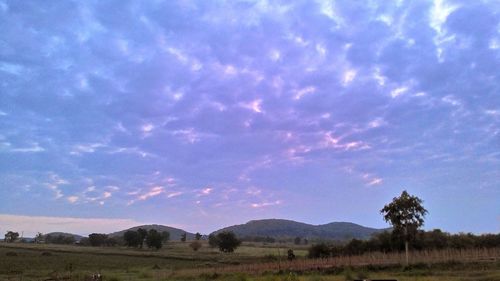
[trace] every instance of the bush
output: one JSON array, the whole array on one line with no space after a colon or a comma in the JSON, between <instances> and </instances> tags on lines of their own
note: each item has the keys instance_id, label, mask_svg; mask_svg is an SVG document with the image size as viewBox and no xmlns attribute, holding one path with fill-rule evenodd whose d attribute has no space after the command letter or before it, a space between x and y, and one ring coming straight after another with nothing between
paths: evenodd
<instances>
[{"instance_id":1,"label":"bush","mask_svg":"<svg viewBox=\"0 0 500 281\"><path fill-rule=\"evenodd\" d=\"M202 246L202 244L197 240L194 241L189 244L190 248L194 249L192 250L194 251L198 251Z\"/></svg>"},{"instance_id":2,"label":"bush","mask_svg":"<svg viewBox=\"0 0 500 281\"><path fill-rule=\"evenodd\" d=\"M323 243L322 243L311 246L308 250L308 257L311 258L326 258L330 256L331 252L330 247L327 245Z\"/></svg>"},{"instance_id":3,"label":"bush","mask_svg":"<svg viewBox=\"0 0 500 281\"><path fill-rule=\"evenodd\" d=\"M19 255L15 252L6 252L6 256L11 256L9 257L17 256Z\"/></svg>"},{"instance_id":4,"label":"bush","mask_svg":"<svg viewBox=\"0 0 500 281\"><path fill-rule=\"evenodd\" d=\"M52 256L52 253L50 252L42 252L41 255L44 256Z\"/></svg>"}]
</instances>

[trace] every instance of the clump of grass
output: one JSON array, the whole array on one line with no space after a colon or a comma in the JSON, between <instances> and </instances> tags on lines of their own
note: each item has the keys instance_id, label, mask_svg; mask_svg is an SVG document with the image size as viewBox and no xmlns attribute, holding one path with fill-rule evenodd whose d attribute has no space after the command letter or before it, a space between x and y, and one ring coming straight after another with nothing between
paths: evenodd
<instances>
[{"instance_id":1,"label":"clump of grass","mask_svg":"<svg viewBox=\"0 0 500 281\"><path fill-rule=\"evenodd\" d=\"M41 256L52 256L52 253L50 252L43 252L42 251Z\"/></svg>"},{"instance_id":2,"label":"clump of grass","mask_svg":"<svg viewBox=\"0 0 500 281\"><path fill-rule=\"evenodd\" d=\"M357 273L356 275L357 279L361 279L364 280L369 278L368 272L363 270L362 270L358 272Z\"/></svg>"},{"instance_id":3,"label":"clump of grass","mask_svg":"<svg viewBox=\"0 0 500 281\"><path fill-rule=\"evenodd\" d=\"M117 276L111 276L107 278L106 279L106 280L113 281L122 281L120 280L122 279Z\"/></svg>"},{"instance_id":4,"label":"clump of grass","mask_svg":"<svg viewBox=\"0 0 500 281\"><path fill-rule=\"evenodd\" d=\"M9 251L8 253L7 251L5 255L7 256L14 257L12 256L17 256L19 255L15 252Z\"/></svg>"},{"instance_id":5,"label":"clump of grass","mask_svg":"<svg viewBox=\"0 0 500 281\"><path fill-rule=\"evenodd\" d=\"M352 270L350 268L346 268L344 271L344 277L346 281L352 281L354 280Z\"/></svg>"},{"instance_id":6,"label":"clump of grass","mask_svg":"<svg viewBox=\"0 0 500 281\"><path fill-rule=\"evenodd\" d=\"M312 275L308 277L308 281L323 281L323 277L318 275Z\"/></svg>"},{"instance_id":7,"label":"clump of grass","mask_svg":"<svg viewBox=\"0 0 500 281\"><path fill-rule=\"evenodd\" d=\"M298 281L299 279L296 273L292 272L290 272L285 276L286 277L281 280L285 281Z\"/></svg>"},{"instance_id":8,"label":"clump of grass","mask_svg":"<svg viewBox=\"0 0 500 281\"><path fill-rule=\"evenodd\" d=\"M152 278L152 274L150 272L142 271L139 274L139 278L147 279Z\"/></svg>"}]
</instances>

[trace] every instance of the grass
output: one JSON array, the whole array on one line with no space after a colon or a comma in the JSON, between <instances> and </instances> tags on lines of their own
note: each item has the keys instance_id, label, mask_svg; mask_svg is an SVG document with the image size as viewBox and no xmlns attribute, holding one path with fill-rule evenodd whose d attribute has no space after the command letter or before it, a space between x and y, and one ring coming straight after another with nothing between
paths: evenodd
<instances>
[{"instance_id":1,"label":"grass","mask_svg":"<svg viewBox=\"0 0 500 281\"><path fill-rule=\"evenodd\" d=\"M405 268L398 264L362 265L352 267L348 265L326 266L315 268L304 266L316 261L300 259L295 263L285 263L286 249L294 245L283 245L279 248L257 243L245 244L232 254L224 254L209 248L205 243L199 251L195 252L188 247L188 243L172 242L159 251L121 248L103 248L57 245L13 244L0 243L0 280L44 280L50 278L72 277L70 280L86 280L91 274L99 272L105 276L104 280L124 281L133 280L149 281L158 280L200 281L204 280L259 281L325 281L348 280L363 278L392 278L401 281L427 281L434 280L457 281L479 281L500 280L500 258L481 260L479 253L462 253L462 257L477 257L476 261L460 262L454 261L430 263L415 263L411 268ZM306 254L305 248L295 248L294 253L300 257ZM282 255L280 268L276 267L278 253ZM263 265L271 265L271 268L262 268ZM430 252L422 256L430 257ZM275 261L269 263L270 258Z\"/></svg>"}]
</instances>

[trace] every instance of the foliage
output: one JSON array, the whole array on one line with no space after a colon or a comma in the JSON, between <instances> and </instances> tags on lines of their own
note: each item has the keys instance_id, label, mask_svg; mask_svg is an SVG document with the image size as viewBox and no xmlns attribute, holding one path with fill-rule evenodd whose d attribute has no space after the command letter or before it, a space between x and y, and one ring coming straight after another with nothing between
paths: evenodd
<instances>
[{"instance_id":1,"label":"foliage","mask_svg":"<svg viewBox=\"0 0 500 281\"><path fill-rule=\"evenodd\" d=\"M34 242L36 243L40 243L44 241L44 235L40 232L39 231L35 237Z\"/></svg>"},{"instance_id":2,"label":"foliage","mask_svg":"<svg viewBox=\"0 0 500 281\"><path fill-rule=\"evenodd\" d=\"M295 253L294 255L293 249L288 249L287 254L287 258L290 262L291 261L296 259Z\"/></svg>"},{"instance_id":3,"label":"foliage","mask_svg":"<svg viewBox=\"0 0 500 281\"><path fill-rule=\"evenodd\" d=\"M330 247L327 244L323 243L319 243L321 244L312 245L308 250L308 257L311 258L326 258L330 256L331 255L331 251Z\"/></svg>"},{"instance_id":4,"label":"foliage","mask_svg":"<svg viewBox=\"0 0 500 281\"><path fill-rule=\"evenodd\" d=\"M123 236L125 243L126 246L129 247L138 247L141 243L141 237L137 231L129 230L125 232Z\"/></svg>"},{"instance_id":5,"label":"foliage","mask_svg":"<svg viewBox=\"0 0 500 281\"><path fill-rule=\"evenodd\" d=\"M187 238L187 233L184 232L181 236L181 242L186 242Z\"/></svg>"},{"instance_id":6,"label":"foliage","mask_svg":"<svg viewBox=\"0 0 500 281\"><path fill-rule=\"evenodd\" d=\"M189 246L192 250L193 248L193 251L198 251L202 246L201 242L200 242L197 240L194 241L189 244Z\"/></svg>"},{"instance_id":7,"label":"foliage","mask_svg":"<svg viewBox=\"0 0 500 281\"><path fill-rule=\"evenodd\" d=\"M164 231L161 233L162 237L162 241L165 243L169 241L170 239L170 233L168 231Z\"/></svg>"},{"instance_id":8,"label":"foliage","mask_svg":"<svg viewBox=\"0 0 500 281\"><path fill-rule=\"evenodd\" d=\"M410 248L417 250L465 249L493 248L500 247L500 234L490 234L476 235L469 233L450 234L439 229L435 229L430 231L418 231L413 240L409 244ZM309 248L309 257L314 258L319 258L333 256L359 255L369 252L397 252L405 249L404 242L400 240L398 235L386 231L375 235L368 240L363 240L353 239L347 243L343 244L332 245L320 244L314 245Z\"/></svg>"},{"instance_id":9,"label":"foliage","mask_svg":"<svg viewBox=\"0 0 500 281\"><path fill-rule=\"evenodd\" d=\"M218 245L219 243L217 238L215 234L210 234L208 237L208 241L209 245L211 248L215 248L219 246Z\"/></svg>"},{"instance_id":10,"label":"foliage","mask_svg":"<svg viewBox=\"0 0 500 281\"><path fill-rule=\"evenodd\" d=\"M200 240L202 236L198 231L195 235L195 240Z\"/></svg>"},{"instance_id":11,"label":"foliage","mask_svg":"<svg viewBox=\"0 0 500 281\"><path fill-rule=\"evenodd\" d=\"M139 236L139 247L142 248L145 240L148 233L146 229L140 228L136 230L138 231L137 232Z\"/></svg>"},{"instance_id":12,"label":"foliage","mask_svg":"<svg viewBox=\"0 0 500 281\"><path fill-rule=\"evenodd\" d=\"M392 202L384 206L380 212L384 215L384 220L390 223L393 227L393 232L403 237L405 241L408 241L416 235L418 228L423 225L425 216L428 212L422 205L423 201L418 197L409 195L405 189L399 197L395 197Z\"/></svg>"},{"instance_id":13,"label":"foliage","mask_svg":"<svg viewBox=\"0 0 500 281\"><path fill-rule=\"evenodd\" d=\"M217 245L218 247L221 252L230 253L234 251L241 243L241 241L237 239L236 235L232 232L228 232L224 231L226 232L221 232L216 235L217 241Z\"/></svg>"},{"instance_id":14,"label":"foliage","mask_svg":"<svg viewBox=\"0 0 500 281\"><path fill-rule=\"evenodd\" d=\"M146 244L148 247L149 248L154 248L158 250L158 249L162 248L162 242L163 238L161 234L159 233L154 229L150 229L146 237Z\"/></svg>"},{"instance_id":15,"label":"foliage","mask_svg":"<svg viewBox=\"0 0 500 281\"><path fill-rule=\"evenodd\" d=\"M65 235L61 234L55 235L48 234L44 236L45 243L54 244L74 244L76 241L75 237L71 235ZM42 241L42 239L38 238L38 234L36 239L41 239L38 241Z\"/></svg>"},{"instance_id":16,"label":"foliage","mask_svg":"<svg viewBox=\"0 0 500 281\"><path fill-rule=\"evenodd\" d=\"M18 239L19 235L19 233L17 232L11 231L9 231L5 234L4 241L10 243L14 242Z\"/></svg>"},{"instance_id":17,"label":"foliage","mask_svg":"<svg viewBox=\"0 0 500 281\"><path fill-rule=\"evenodd\" d=\"M423 225L425 216L428 212L422 205L422 200L418 197L409 195L405 189L399 197L395 197L392 202L384 206L380 212L384 215L384 220L390 223L393 227L393 234L397 235L405 241L406 264L407 266L409 263L409 241L415 238L419 228Z\"/></svg>"},{"instance_id":18,"label":"foliage","mask_svg":"<svg viewBox=\"0 0 500 281\"><path fill-rule=\"evenodd\" d=\"M106 241L109 235L97 233L93 233L88 236L90 245L95 247L98 246L104 246Z\"/></svg>"},{"instance_id":19,"label":"foliage","mask_svg":"<svg viewBox=\"0 0 500 281\"><path fill-rule=\"evenodd\" d=\"M301 243L301 239L302 241L301 237L296 237L294 240L294 244L296 245L300 245Z\"/></svg>"}]
</instances>

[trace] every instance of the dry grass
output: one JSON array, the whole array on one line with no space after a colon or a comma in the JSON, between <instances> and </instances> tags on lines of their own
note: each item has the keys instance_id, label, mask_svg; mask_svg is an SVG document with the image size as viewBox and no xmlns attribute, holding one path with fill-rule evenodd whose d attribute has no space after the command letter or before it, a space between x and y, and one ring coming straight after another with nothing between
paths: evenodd
<instances>
[{"instance_id":1,"label":"dry grass","mask_svg":"<svg viewBox=\"0 0 500 281\"><path fill-rule=\"evenodd\" d=\"M459 281L477 281L500 280L500 249L485 250L420 252L412 254L412 262L425 266L407 271L398 266L404 261L404 255L375 253L354 257L342 257L329 259L311 260L300 258L293 262L287 262L283 256L281 261L266 262L271 254L276 258L277 254L285 255L287 247L278 248L255 244L245 244L233 254L223 254L205 246L196 253L188 247L188 243L171 243L161 251L139 250L123 248L100 248L54 245L14 244L0 244L0 280L44 280L50 278L72 277L66 280L84 280L93 273L100 272L105 276L105 280L125 281L182 280L199 281L203 280L252 281L332 281L367 276L381 278L395 277L399 280L425 281L436 280ZM294 249L300 255L305 253L304 249ZM449 263L453 261L465 262L458 264ZM276 274L281 269L284 273Z\"/></svg>"},{"instance_id":2,"label":"dry grass","mask_svg":"<svg viewBox=\"0 0 500 281\"><path fill-rule=\"evenodd\" d=\"M231 266L224 266L213 268L205 268L178 270L178 276L208 274L215 272L219 274L238 273L245 273L253 275L268 272L276 272L284 270L301 271L320 270L338 267L351 267L401 265L405 265L405 257L404 253L377 253L369 253L359 256L348 256L323 259L299 259L290 262L285 260L270 262L251 264L246 264ZM411 253L410 264L433 264L455 262L465 263L476 262L495 262L500 260L500 248L493 249L483 249L455 250L451 249L436 251L424 251Z\"/></svg>"}]
</instances>

